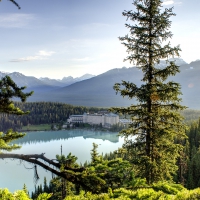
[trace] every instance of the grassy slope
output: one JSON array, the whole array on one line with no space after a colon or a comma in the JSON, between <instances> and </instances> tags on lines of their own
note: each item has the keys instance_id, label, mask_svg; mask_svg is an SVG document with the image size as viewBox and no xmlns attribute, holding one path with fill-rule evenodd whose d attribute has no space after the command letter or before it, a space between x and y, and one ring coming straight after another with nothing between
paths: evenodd
<instances>
[{"instance_id":1,"label":"grassy slope","mask_svg":"<svg viewBox=\"0 0 200 200\"><path fill-rule=\"evenodd\" d=\"M22 131L42 131L51 130L51 125L47 124L43 124L39 125L31 125L22 127Z\"/></svg>"}]
</instances>

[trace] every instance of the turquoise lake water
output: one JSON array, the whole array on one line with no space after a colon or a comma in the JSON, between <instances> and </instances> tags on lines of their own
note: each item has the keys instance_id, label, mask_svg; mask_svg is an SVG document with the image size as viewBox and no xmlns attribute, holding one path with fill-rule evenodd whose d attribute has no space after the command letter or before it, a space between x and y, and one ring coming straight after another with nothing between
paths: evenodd
<instances>
[{"instance_id":1,"label":"turquoise lake water","mask_svg":"<svg viewBox=\"0 0 200 200\"><path fill-rule=\"evenodd\" d=\"M82 130L78 129L74 130L53 131L37 132L30 132L23 138L14 142L23 146L20 150L11 151L12 153L27 154L38 154L45 153L45 156L51 159L54 159L56 155L61 153L61 144L62 146L62 151L63 155L68 155L70 152L74 155L78 157L78 163L84 163L86 160L90 162L90 152L93 146L91 145L94 143L98 144L98 151L100 154L104 153L108 153L117 149L122 146L123 142L123 138L117 136L118 133L108 132L93 131L89 130ZM33 191L35 186L34 181L34 170L29 168L33 168L33 165L25 162L20 162L19 160L5 159L0 161L0 167L1 171L0 176L0 188L7 188L13 192L17 190L22 189L24 184L25 183L29 191ZM47 180L51 180L52 174L48 172L40 167L38 167L38 173L40 178L37 185L43 183L44 177L47 177Z\"/></svg>"}]
</instances>

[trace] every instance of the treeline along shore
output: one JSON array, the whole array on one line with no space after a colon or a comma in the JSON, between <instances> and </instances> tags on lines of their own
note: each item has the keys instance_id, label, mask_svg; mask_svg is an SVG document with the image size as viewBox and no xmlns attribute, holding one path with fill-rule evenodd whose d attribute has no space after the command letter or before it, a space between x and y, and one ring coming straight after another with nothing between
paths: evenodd
<instances>
[{"instance_id":1,"label":"treeline along shore","mask_svg":"<svg viewBox=\"0 0 200 200\"><path fill-rule=\"evenodd\" d=\"M13 129L14 131L18 131L22 130L22 127L30 125L53 124L61 123L66 122L70 115L77 115L82 114L85 112L96 113L101 110L105 110L109 108L86 107L82 106L75 106L63 103L49 102L26 102L28 103L15 102L15 105L21 109L25 111L30 111L30 113L29 114L20 116L8 114L0 114L0 131L6 131L9 129ZM194 110L188 109L184 111L183 110L182 114L185 118L186 123L190 124L191 123L195 120L197 120L200 116L200 111L198 110Z\"/></svg>"},{"instance_id":2,"label":"treeline along shore","mask_svg":"<svg viewBox=\"0 0 200 200\"><path fill-rule=\"evenodd\" d=\"M26 111L30 111L30 113L29 114L20 116L8 114L0 114L0 131L7 131L8 129L12 129L15 131L19 131L21 130L23 126L33 125L48 124L52 124L66 122L70 115L77 114L82 114L85 112L91 112L95 113L103 109L99 108L91 107L78 106L74 106L67 104L62 103L46 102L23 103L19 102L15 102L15 105L18 107L22 110Z\"/></svg>"}]
</instances>

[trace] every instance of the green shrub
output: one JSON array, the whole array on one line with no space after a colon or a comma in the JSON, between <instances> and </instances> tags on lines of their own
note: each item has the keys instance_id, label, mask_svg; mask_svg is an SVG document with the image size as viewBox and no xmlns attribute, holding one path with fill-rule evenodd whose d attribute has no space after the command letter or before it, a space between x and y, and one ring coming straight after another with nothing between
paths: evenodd
<instances>
[{"instance_id":1,"label":"green shrub","mask_svg":"<svg viewBox=\"0 0 200 200\"><path fill-rule=\"evenodd\" d=\"M4 189L0 189L0 200L30 200L29 196L22 190L19 190L13 193L13 194L6 188Z\"/></svg>"},{"instance_id":2,"label":"green shrub","mask_svg":"<svg viewBox=\"0 0 200 200\"><path fill-rule=\"evenodd\" d=\"M31 200L31 199L25 191L21 190L19 190L13 193L13 194L6 188L4 189L0 189L0 200ZM48 200L52 195L53 194L42 193L44 194L40 194L36 200Z\"/></svg>"},{"instance_id":3,"label":"green shrub","mask_svg":"<svg viewBox=\"0 0 200 200\"><path fill-rule=\"evenodd\" d=\"M174 195L178 193L178 192L183 190L185 188L181 185L177 184L171 184L167 182L160 182L153 184L152 188L156 191L161 191L167 194L174 194Z\"/></svg>"}]
</instances>

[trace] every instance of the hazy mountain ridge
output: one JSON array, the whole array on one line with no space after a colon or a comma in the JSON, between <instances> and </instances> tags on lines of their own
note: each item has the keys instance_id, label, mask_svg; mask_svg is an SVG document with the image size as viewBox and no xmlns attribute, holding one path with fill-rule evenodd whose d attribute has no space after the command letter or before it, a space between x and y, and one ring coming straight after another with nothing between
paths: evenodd
<instances>
[{"instance_id":1,"label":"hazy mountain ridge","mask_svg":"<svg viewBox=\"0 0 200 200\"><path fill-rule=\"evenodd\" d=\"M120 94L116 95L116 93L113 89L114 84L118 82L119 84L123 80L129 81L134 83L138 85L138 86L142 84L141 80L142 78L142 73L137 67L113 69L106 72L90 79L75 83L66 87L60 88L56 90L49 92L45 93L45 98L42 98L42 96L36 95L30 98L30 101L39 101L43 100L48 101L54 101L67 103L75 105L94 106L100 107L123 106L127 106L135 102L131 100L121 97ZM189 64L181 61L183 63L180 67L180 72L174 77L170 77L170 79L181 84L183 96L181 96L183 100L182 104L194 109L200 109L200 105L198 101L200 98L200 88L198 87L200 84L200 61L196 61Z\"/></svg>"},{"instance_id":2,"label":"hazy mountain ridge","mask_svg":"<svg viewBox=\"0 0 200 200\"><path fill-rule=\"evenodd\" d=\"M9 72L1 72L0 70L0 78L2 78L6 76L6 75L10 76L13 80L13 81L17 83L18 86L25 86L27 87L27 91L33 90L40 91L47 91L55 89L59 87L63 87L77 82L80 81L94 77L94 75L88 74L86 74L80 77L74 78L70 76L68 77L63 77L63 79L61 80L47 78L41 78L39 79L35 77L31 76L26 76L21 73L17 72L7 73Z\"/></svg>"},{"instance_id":3,"label":"hazy mountain ridge","mask_svg":"<svg viewBox=\"0 0 200 200\"><path fill-rule=\"evenodd\" d=\"M134 83L139 86L143 83L141 82L142 76L142 71L135 67L126 68L124 67L110 70L104 73L94 77L74 83L70 85L63 87L59 87L51 86L52 88L47 90L45 85L41 86L37 88L34 88L34 95L27 100L30 101L44 101L61 102L70 104L74 105L93 106L101 107L122 106L127 106L135 102L133 101L122 97L113 90L114 83L119 83L123 80L129 81ZM182 104L194 109L200 109L200 105L199 101L200 97L200 60L195 61L188 64L182 60L178 60L177 63L182 63L180 66L180 73L173 77L170 77L169 80L172 80L181 84L183 96L182 95L183 102ZM163 65L157 67L163 68L166 63L165 61L160 63ZM41 91L42 86L43 88Z\"/></svg>"},{"instance_id":4,"label":"hazy mountain ridge","mask_svg":"<svg viewBox=\"0 0 200 200\"><path fill-rule=\"evenodd\" d=\"M17 84L19 86L33 87L43 85L47 85L38 79L32 76L26 76L21 73L17 72L7 73L9 72L0 72L0 76L1 78L7 75L11 77Z\"/></svg>"},{"instance_id":5,"label":"hazy mountain ridge","mask_svg":"<svg viewBox=\"0 0 200 200\"><path fill-rule=\"evenodd\" d=\"M72 76L64 77L61 79L51 79L47 77L42 77L38 80L40 80L45 83L49 85L55 86L59 86L62 87L67 86L80 81L92 78L92 77L96 77L94 75L90 74L84 74L84 75L80 77L74 78Z\"/></svg>"},{"instance_id":6,"label":"hazy mountain ridge","mask_svg":"<svg viewBox=\"0 0 200 200\"><path fill-rule=\"evenodd\" d=\"M168 60L170 61L168 62L173 61L175 61L176 65L181 66L182 65L189 64L187 63L182 59L180 58L172 58ZM165 60L161 60L159 64L156 66L159 68L163 68L167 66L167 64Z\"/></svg>"}]
</instances>

